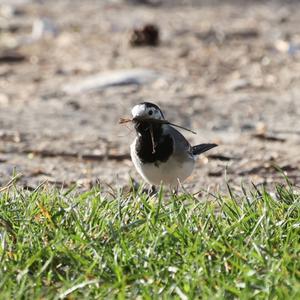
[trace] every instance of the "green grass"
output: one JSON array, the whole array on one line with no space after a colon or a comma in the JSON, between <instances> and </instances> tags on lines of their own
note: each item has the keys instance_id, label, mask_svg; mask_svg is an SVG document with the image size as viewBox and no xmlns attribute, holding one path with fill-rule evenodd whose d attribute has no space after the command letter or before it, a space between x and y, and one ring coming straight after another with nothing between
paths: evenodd
<instances>
[{"instance_id":1,"label":"green grass","mask_svg":"<svg viewBox=\"0 0 300 300\"><path fill-rule=\"evenodd\" d=\"M123 193L119 191L104 194L99 186L83 194L72 190L65 193L43 185L30 193L14 185L0 193L0 299L98 299L200 299L300 299L300 195L298 190L288 182L284 185L277 185L271 192L254 187L238 196L229 190L227 195L205 195L198 198L188 194L169 196L161 191L155 199L149 199L141 192Z\"/></svg>"}]
</instances>

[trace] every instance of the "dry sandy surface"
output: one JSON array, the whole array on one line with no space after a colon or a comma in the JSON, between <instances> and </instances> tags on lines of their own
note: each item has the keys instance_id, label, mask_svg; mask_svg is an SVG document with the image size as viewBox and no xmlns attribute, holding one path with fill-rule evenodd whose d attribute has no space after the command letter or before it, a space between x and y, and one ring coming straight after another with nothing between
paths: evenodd
<instances>
[{"instance_id":1,"label":"dry sandy surface","mask_svg":"<svg viewBox=\"0 0 300 300\"><path fill-rule=\"evenodd\" d=\"M127 1L82 1L66 0L52 1L0 0L0 186L4 185L14 172L22 173L21 183L32 188L44 180L59 186L67 186L76 183L86 189L98 181L114 186L127 186L131 176L140 182L129 158L129 145L134 138L132 128L119 125L118 118L130 115L131 106L142 101L151 101L160 105L169 120L196 130L198 135L183 132L192 143L217 142L219 146L198 159L196 171L186 183L186 187L191 190L223 190L226 180L238 187L241 182L262 184L281 180L275 166L281 167L297 185L300 181L300 3L295 2L233 1L194 1L183 5L178 1L157 1L156 5L146 4L142 5ZM160 44L156 47L132 47L129 43L131 29L151 22L160 29ZM133 70L133 74L124 73L124 70Z\"/></svg>"}]
</instances>

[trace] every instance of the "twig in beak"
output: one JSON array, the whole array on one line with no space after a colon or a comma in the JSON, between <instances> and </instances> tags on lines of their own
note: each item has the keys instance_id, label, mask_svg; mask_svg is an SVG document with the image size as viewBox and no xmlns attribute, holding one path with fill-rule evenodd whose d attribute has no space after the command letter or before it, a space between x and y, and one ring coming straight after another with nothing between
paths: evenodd
<instances>
[{"instance_id":1,"label":"twig in beak","mask_svg":"<svg viewBox=\"0 0 300 300\"><path fill-rule=\"evenodd\" d=\"M153 119L149 118L143 118L145 117L138 118L136 117L132 119L128 118L120 118L119 123L119 124L123 124L125 123L137 121L144 122L163 124L167 124L185 130L194 134L198 134L196 132L192 130L179 125L177 125L166 120Z\"/></svg>"},{"instance_id":2,"label":"twig in beak","mask_svg":"<svg viewBox=\"0 0 300 300\"><path fill-rule=\"evenodd\" d=\"M155 154L155 141L154 140L153 127L151 123L149 129L150 129L150 133L152 145L152 154Z\"/></svg>"},{"instance_id":3,"label":"twig in beak","mask_svg":"<svg viewBox=\"0 0 300 300\"><path fill-rule=\"evenodd\" d=\"M120 118L119 120L119 124L123 124L126 123L134 121L133 120L129 118Z\"/></svg>"},{"instance_id":4,"label":"twig in beak","mask_svg":"<svg viewBox=\"0 0 300 300\"><path fill-rule=\"evenodd\" d=\"M167 121L166 125L167 124L168 124L172 126L177 127L181 129L185 130L192 133L196 135L197 133L194 131L190 129L183 127L179 125L177 125Z\"/></svg>"}]
</instances>

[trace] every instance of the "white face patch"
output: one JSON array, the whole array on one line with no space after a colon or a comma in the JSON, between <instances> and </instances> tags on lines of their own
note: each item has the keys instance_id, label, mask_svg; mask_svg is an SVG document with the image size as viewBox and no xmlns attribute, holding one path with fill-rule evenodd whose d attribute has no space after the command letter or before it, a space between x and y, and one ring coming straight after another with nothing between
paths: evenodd
<instances>
[{"instance_id":1,"label":"white face patch","mask_svg":"<svg viewBox=\"0 0 300 300\"><path fill-rule=\"evenodd\" d=\"M145 105L146 104L139 104L134 106L131 112L133 117L145 117L162 120L163 119L164 119L162 114L160 110L154 107L150 107Z\"/></svg>"}]
</instances>

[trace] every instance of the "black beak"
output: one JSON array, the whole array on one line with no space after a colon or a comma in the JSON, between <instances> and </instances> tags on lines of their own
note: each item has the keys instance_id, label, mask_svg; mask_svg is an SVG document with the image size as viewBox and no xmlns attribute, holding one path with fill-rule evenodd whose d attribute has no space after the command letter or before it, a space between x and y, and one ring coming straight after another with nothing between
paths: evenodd
<instances>
[{"instance_id":1,"label":"black beak","mask_svg":"<svg viewBox=\"0 0 300 300\"><path fill-rule=\"evenodd\" d=\"M132 117L132 122L136 123L146 121L151 121L155 120L147 117L142 116L138 116L133 118Z\"/></svg>"}]
</instances>

